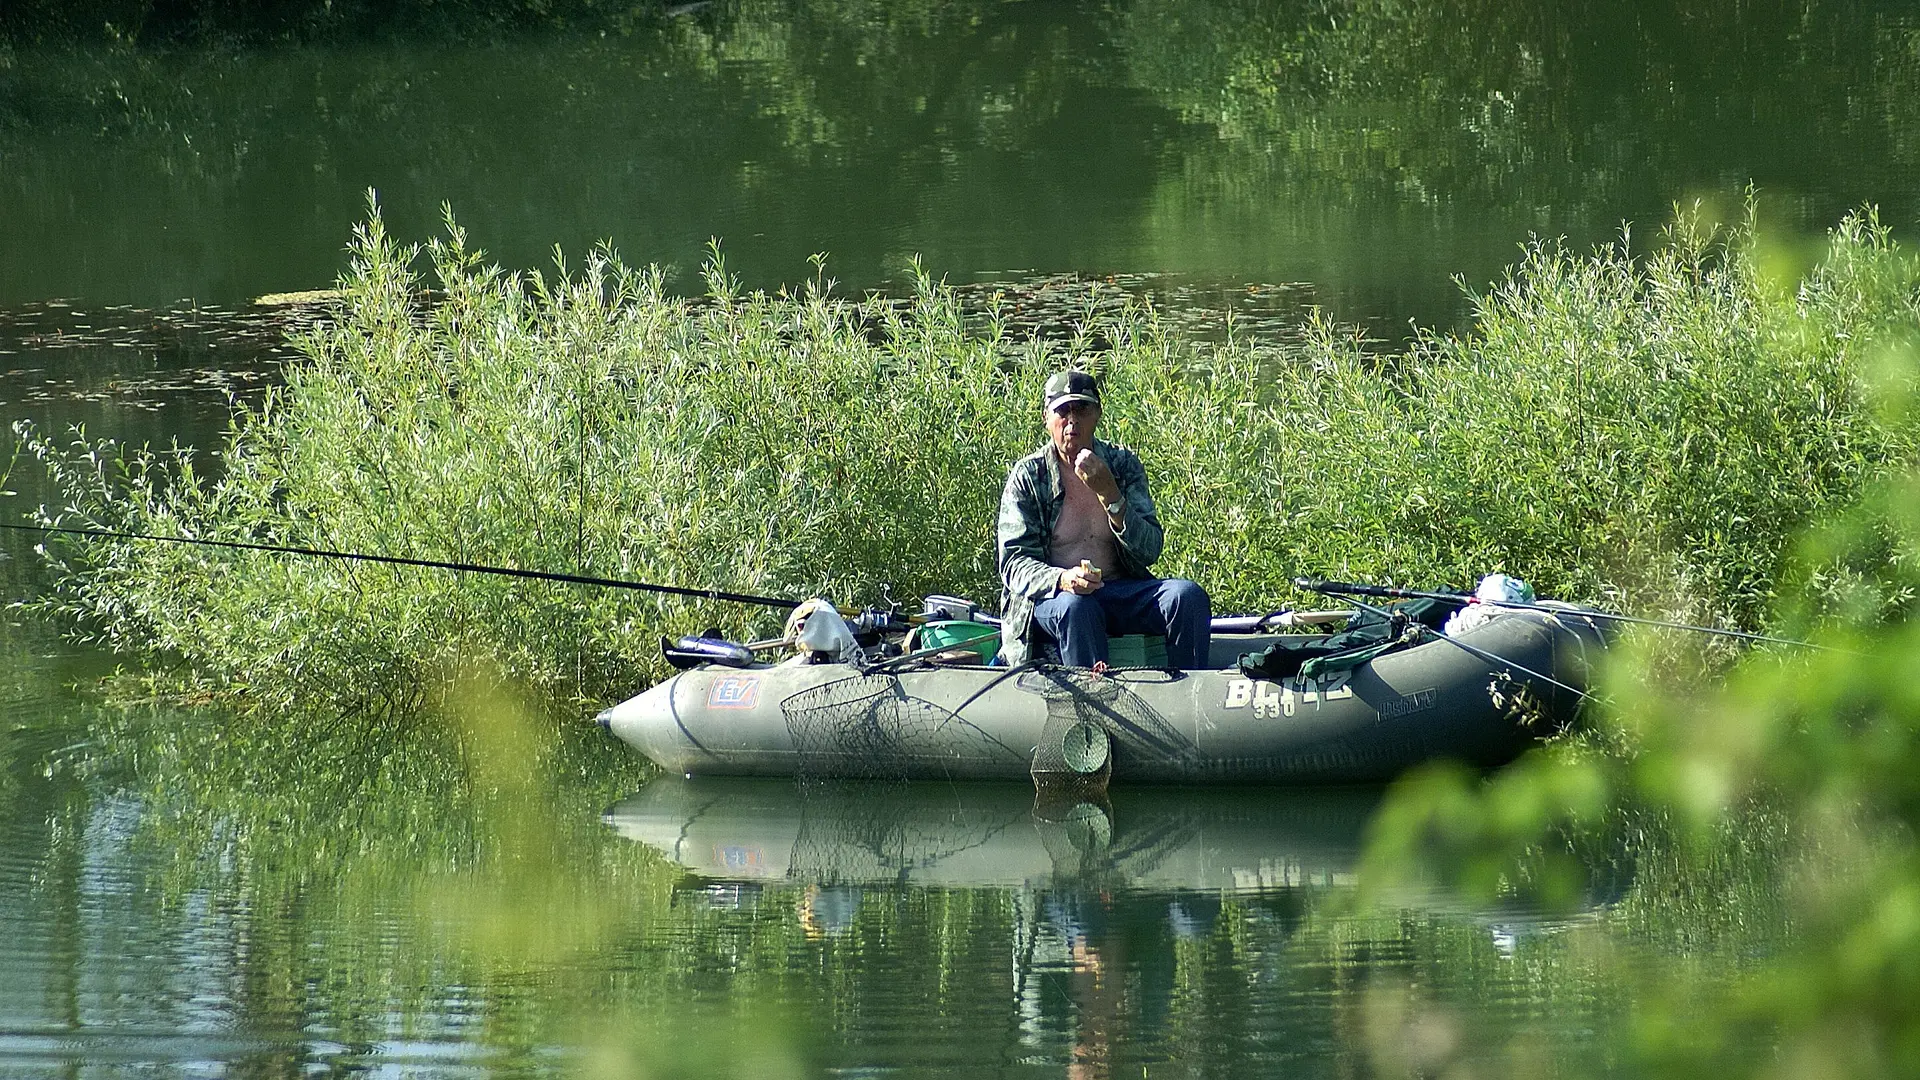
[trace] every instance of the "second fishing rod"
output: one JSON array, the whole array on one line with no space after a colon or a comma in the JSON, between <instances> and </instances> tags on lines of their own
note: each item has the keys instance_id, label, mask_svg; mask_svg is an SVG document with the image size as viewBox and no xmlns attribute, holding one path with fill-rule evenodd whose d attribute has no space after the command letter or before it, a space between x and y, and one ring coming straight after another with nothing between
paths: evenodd
<instances>
[{"instance_id":1,"label":"second fishing rod","mask_svg":"<svg viewBox=\"0 0 1920 1080\"><path fill-rule=\"evenodd\" d=\"M1341 597L1365 596L1392 599L1427 599L1463 605L1482 605L1492 608L1525 610L1556 615L1570 615L1618 623L1672 629L1753 642L1763 642L1826 651L1840 651L1831 646L1780 636L1613 613L1596 609L1510 600L1489 600L1470 594L1414 589L1330 580L1302 576L1293 579L1292 584L1300 590Z\"/></svg>"}]
</instances>

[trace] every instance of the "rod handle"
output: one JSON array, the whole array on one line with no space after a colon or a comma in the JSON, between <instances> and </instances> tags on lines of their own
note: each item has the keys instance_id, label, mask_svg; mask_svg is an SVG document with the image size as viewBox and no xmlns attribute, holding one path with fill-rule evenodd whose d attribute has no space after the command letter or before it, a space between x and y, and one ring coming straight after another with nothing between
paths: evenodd
<instances>
[{"instance_id":1,"label":"rod handle","mask_svg":"<svg viewBox=\"0 0 1920 1080\"><path fill-rule=\"evenodd\" d=\"M1387 587L1300 576L1293 579L1293 585L1298 589L1329 594L1359 595L1381 597L1395 597L1401 592Z\"/></svg>"}]
</instances>

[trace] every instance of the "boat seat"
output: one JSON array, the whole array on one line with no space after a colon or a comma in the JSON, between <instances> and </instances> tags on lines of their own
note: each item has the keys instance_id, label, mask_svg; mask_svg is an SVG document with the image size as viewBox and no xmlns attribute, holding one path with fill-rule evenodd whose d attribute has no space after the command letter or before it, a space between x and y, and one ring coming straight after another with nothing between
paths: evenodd
<instances>
[{"instance_id":1,"label":"boat seat","mask_svg":"<svg viewBox=\"0 0 1920 1080\"><path fill-rule=\"evenodd\" d=\"M1161 635L1108 635L1108 665L1114 667L1165 667L1167 662L1166 639ZM1058 648L1050 636L1035 623L1031 638L1036 657L1058 661Z\"/></svg>"},{"instance_id":2,"label":"boat seat","mask_svg":"<svg viewBox=\"0 0 1920 1080\"><path fill-rule=\"evenodd\" d=\"M1164 635L1125 635L1121 636L1109 636L1108 643L1109 657L1108 662L1111 667L1165 667L1167 662L1166 643Z\"/></svg>"}]
</instances>

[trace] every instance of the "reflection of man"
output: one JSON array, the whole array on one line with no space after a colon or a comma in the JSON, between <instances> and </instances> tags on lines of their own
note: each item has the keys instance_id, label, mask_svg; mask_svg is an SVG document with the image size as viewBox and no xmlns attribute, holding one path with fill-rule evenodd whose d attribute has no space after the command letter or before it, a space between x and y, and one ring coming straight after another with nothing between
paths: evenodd
<instances>
[{"instance_id":1,"label":"reflection of man","mask_svg":"<svg viewBox=\"0 0 1920 1080\"><path fill-rule=\"evenodd\" d=\"M1057 643L1063 664L1086 668L1108 659L1108 635L1164 634L1170 668L1206 667L1210 640L1210 601L1204 590L1190 580L1153 578L1147 568L1160 556L1164 536L1140 461L1131 451L1093 437L1101 415L1100 387L1091 374L1065 370L1049 378L1043 396L1049 443L1013 465L1003 492L998 519L998 564L1003 586L1003 655L1010 664L1026 660L1030 632L1037 627Z\"/></svg>"},{"instance_id":2,"label":"reflection of man","mask_svg":"<svg viewBox=\"0 0 1920 1080\"><path fill-rule=\"evenodd\" d=\"M1114 1049L1124 1041L1128 1015L1127 991L1132 975L1123 955L1124 933L1110 932L1111 897L1070 892L1048 896L1045 907L1050 921L1068 948L1071 979L1069 986L1077 1021L1067 1069L1068 1080L1107 1080L1115 1075Z\"/></svg>"}]
</instances>

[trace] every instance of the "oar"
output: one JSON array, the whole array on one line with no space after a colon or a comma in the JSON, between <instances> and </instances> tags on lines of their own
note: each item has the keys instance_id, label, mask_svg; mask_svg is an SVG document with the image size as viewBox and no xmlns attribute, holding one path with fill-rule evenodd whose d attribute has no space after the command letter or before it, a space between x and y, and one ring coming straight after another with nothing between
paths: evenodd
<instances>
[{"instance_id":1,"label":"oar","mask_svg":"<svg viewBox=\"0 0 1920 1080\"><path fill-rule=\"evenodd\" d=\"M1416 590L1300 577L1292 580L1295 588L1343 597L1358 595L1405 599L1429 599L1464 604L1478 604L1499 608L1526 610L1558 615L1575 615L1579 617L1689 631L1751 641L1762 641L1827 651L1846 652L1831 646L1777 636L1616 614L1585 608L1570 608L1523 602L1488 600L1466 594Z\"/></svg>"}]
</instances>

